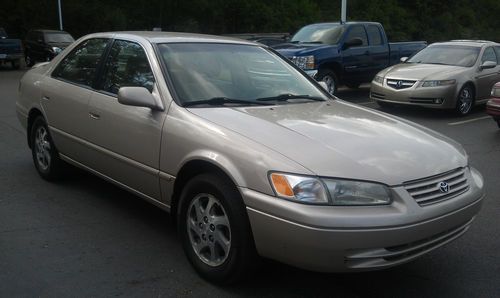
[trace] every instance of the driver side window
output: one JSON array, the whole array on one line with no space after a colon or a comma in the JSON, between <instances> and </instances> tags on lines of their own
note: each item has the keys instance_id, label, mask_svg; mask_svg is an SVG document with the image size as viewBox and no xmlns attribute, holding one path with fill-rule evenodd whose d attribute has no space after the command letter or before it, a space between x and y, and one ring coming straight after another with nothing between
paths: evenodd
<instances>
[{"instance_id":1,"label":"driver side window","mask_svg":"<svg viewBox=\"0 0 500 298\"><path fill-rule=\"evenodd\" d=\"M368 40L366 32L363 26L359 25L357 25L350 28L349 34L348 32L345 42L349 41L355 38L359 38L362 40L363 44L359 46L367 46L368 44Z\"/></svg>"}]
</instances>

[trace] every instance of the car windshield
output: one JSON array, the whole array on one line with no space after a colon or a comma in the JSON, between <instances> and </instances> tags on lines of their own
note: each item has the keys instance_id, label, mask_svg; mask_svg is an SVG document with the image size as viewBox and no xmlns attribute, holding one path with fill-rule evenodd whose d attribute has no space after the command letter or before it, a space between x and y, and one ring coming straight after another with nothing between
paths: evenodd
<instances>
[{"instance_id":1,"label":"car windshield","mask_svg":"<svg viewBox=\"0 0 500 298\"><path fill-rule=\"evenodd\" d=\"M306 26L301 29L295 34L291 40L292 43L313 43L334 44L338 43L344 31L344 26L339 24L314 24Z\"/></svg>"},{"instance_id":2,"label":"car windshield","mask_svg":"<svg viewBox=\"0 0 500 298\"><path fill-rule=\"evenodd\" d=\"M170 44L159 44L160 55L164 61L178 99L182 105L213 104L217 105L228 104L254 104L263 105L273 103L287 103L308 102L314 100L325 100L329 98L308 79L291 65L275 54L268 50L258 46L248 45L201 43L174 43Z\"/></svg>"},{"instance_id":3,"label":"car windshield","mask_svg":"<svg viewBox=\"0 0 500 298\"><path fill-rule=\"evenodd\" d=\"M480 51L479 47L468 46L448 45L440 45L432 46L432 45L422 50L409 59L408 58L407 63L413 63L436 64L459 66L466 67L470 67L474 65L478 57Z\"/></svg>"},{"instance_id":4,"label":"car windshield","mask_svg":"<svg viewBox=\"0 0 500 298\"><path fill-rule=\"evenodd\" d=\"M73 37L70 34L66 33L47 33L45 36L45 41L49 43L70 43L74 41Z\"/></svg>"}]
</instances>

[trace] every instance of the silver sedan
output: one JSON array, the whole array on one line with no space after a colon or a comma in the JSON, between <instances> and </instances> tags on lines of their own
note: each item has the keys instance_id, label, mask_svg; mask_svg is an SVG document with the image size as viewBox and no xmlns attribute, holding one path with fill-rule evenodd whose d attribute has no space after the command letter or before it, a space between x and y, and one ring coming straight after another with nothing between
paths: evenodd
<instances>
[{"instance_id":1,"label":"silver sedan","mask_svg":"<svg viewBox=\"0 0 500 298\"><path fill-rule=\"evenodd\" d=\"M486 41L453 41L433 44L422 50L403 63L387 68L378 73L372 82L370 93L371 99L376 101L382 106L401 104L406 105L416 105L431 108L455 110L459 115L467 115L474 105L484 104L488 100L492 86L500 79L500 44Z\"/></svg>"},{"instance_id":2,"label":"silver sedan","mask_svg":"<svg viewBox=\"0 0 500 298\"><path fill-rule=\"evenodd\" d=\"M85 169L133 193L172 214L176 222L186 256L200 275L213 282L225 283L237 280L255 268L256 259L261 256L315 271L349 271L381 269L408 262L459 237L468 230L481 206L483 195L483 178L469 163L467 155L461 145L446 137L421 126L352 104L330 96L320 85L290 62L283 59L265 46L240 40L202 35L152 32L95 33L81 38L50 62L37 65L21 78L17 112L19 120L25 128L35 167L42 178L55 181L63 174L67 163Z\"/></svg>"}]
</instances>

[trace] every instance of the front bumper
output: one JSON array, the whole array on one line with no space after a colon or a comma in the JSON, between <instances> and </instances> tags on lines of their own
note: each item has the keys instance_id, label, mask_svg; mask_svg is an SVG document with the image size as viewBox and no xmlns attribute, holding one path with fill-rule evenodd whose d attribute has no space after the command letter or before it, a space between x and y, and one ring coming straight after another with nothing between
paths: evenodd
<instances>
[{"instance_id":1,"label":"front bumper","mask_svg":"<svg viewBox=\"0 0 500 298\"><path fill-rule=\"evenodd\" d=\"M456 107L456 101L458 92L456 84L447 86L431 87L419 87L420 83L418 80L411 88L395 89L387 85L385 78L383 84L372 81L370 91L370 98L375 101L391 103L395 104L412 105L420 106L437 109L452 109ZM436 103L436 100L441 101L441 103Z\"/></svg>"},{"instance_id":2,"label":"front bumper","mask_svg":"<svg viewBox=\"0 0 500 298\"><path fill-rule=\"evenodd\" d=\"M22 59L24 57L23 54L24 53L19 53L15 54L0 54L0 61L10 61Z\"/></svg>"},{"instance_id":3,"label":"front bumper","mask_svg":"<svg viewBox=\"0 0 500 298\"><path fill-rule=\"evenodd\" d=\"M441 246L457 238L467 231L481 206L483 197L482 189L472 182L468 191L446 201L423 207L417 204L402 186L393 188L395 196L394 202L389 206L354 207L314 206L300 204L283 200L244 188L240 189L245 202L257 250L260 255L300 268L323 272L337 272L382 269L404 263Z\"/></svg>"}]
</instances>

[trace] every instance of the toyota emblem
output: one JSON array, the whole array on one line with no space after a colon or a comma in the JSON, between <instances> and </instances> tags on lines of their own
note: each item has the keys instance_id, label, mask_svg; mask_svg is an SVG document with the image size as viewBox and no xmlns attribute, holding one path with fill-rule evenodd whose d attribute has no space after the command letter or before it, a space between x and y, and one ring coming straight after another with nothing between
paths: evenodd
<instances>
[{"instance_id":1,"label":"toyota emblem","mask_svg":"<svg viewBox=\"0 0 500 298\"><path fill-rule=\"evenodd\" d=\"M449 192L450 188L448 183L444 182L442 182L438 183L438 187L442 193L446 193Z\"/></svg>"}]
</instances>

